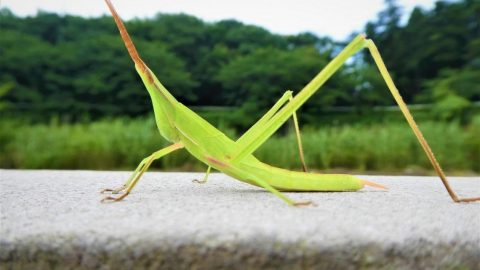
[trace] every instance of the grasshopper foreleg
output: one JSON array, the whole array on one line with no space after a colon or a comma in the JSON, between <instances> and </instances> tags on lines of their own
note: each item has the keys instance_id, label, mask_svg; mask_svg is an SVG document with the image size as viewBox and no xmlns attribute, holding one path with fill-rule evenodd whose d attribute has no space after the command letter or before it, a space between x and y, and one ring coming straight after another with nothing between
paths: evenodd
<instances>
[{"instance_id":1,"label":"grasshopper foreleg","mask_svg":"<svg viewBox=\"0 0 480 270\"><path fill-rule=\"evenodd\" d=\"M128 179L123 185L117 188L112 189L106 188L99 192L102 194L104 194L109 192L113 194L115 194L122 193L130 184L136 175L138 175L138 174L147 162L149 160L150 156L145 158L139 163L139 164L135 170Z\"/></svg>"},{"instance_id":2,"label":"grasshopper foreleg","mask_svg":"<svg viewBox=\"0 0 480 270\"><path fill-rule=\"evenodd\" d=\"M149 167L153 161L162 157L178 149L183 148L183 144L179 143L176 143L157 151L152 154L146 158L142 160L142 161L138 166L136 170L123 186L121 188L110 190L112 189L107 189L103 191L112 191L112 193L116 192L118 193L125 190L125 191L121 196L117 197L108 196L103 199L102 198L102 202L113 201L119 201L126 197L131 191L138 182L141 177Z\"/></svg>"}]
</instances>

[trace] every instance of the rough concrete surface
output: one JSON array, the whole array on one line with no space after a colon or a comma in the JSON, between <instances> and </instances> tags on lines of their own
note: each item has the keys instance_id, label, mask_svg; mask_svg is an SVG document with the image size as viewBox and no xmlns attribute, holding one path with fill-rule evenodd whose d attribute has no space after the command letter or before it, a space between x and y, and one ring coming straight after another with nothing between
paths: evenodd
<instances>
[{"instance_id":1,"label":"rough concrete surface","mask_svg":"<svg viewBox=\"0 0 480 270\"><path fill-rule=\"evenodd\" d=\"M66 268L97 269L333 269L381 268L386 269L480 269L480 203L456 204L450 200L439 180L435 177L367 176L362 177L386 185L391 189L384 191L369 188L356 192L332 193L286 193L293 198L313 200L318 206L305 208L290 207L268 192L236 181L223 174L212 174L207 184L194 184L190 180L203 177L201 173L147 173L132 194L120 203L101 204L99 190L105 187L117 187L129 176L129 172L0 170L0 269L62 269ZM454 188L461 196L480 196L480 177L451 177Z\"/></svg>"}]
</instances>

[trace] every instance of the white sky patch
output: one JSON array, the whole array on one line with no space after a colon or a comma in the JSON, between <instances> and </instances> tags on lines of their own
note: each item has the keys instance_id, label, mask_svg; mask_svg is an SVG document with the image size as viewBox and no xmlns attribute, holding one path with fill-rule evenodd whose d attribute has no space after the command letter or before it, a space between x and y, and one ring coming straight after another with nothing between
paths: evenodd
<instances>
[{"instance_id":1,"label":"white sky patch","mask_svg":"<svg viewBox=\"0 0 480 270\"><path fill-rule=\"evenodd\" d=\"M112 0L122 18L127 19L153 17L157 12L168 13L187 13L198 17L208 22L213 22L225 19L235 19L248 24L258 25L276 33L285 34L295 34L308 31L321 36L328 35L339 40L347 38L353 31L361 31L367 22L376 18L377 13L384 8L383 0L279 0L275 1L269 0L245 0L241 1L199 0ZM15 14L20 16L35 15L40 10L62 14L70 14L88 17L97 17L108 13L108 9L102 0L86 0L82 1L62 0L0 0L0 8L7 7ZM432 8L435 0L398 0L399 4L404 7L404 14L409 14L415 5L425 8Z\"/></svg>"}]
</instances>

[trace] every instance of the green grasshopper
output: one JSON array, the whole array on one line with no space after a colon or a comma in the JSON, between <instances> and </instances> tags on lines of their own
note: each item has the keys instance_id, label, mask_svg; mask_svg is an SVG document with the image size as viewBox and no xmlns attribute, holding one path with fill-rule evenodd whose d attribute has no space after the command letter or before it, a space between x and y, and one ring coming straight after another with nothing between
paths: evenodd
<instances>
[{"instance_id":1,"label":"green grasshopper","mask_svg":"<svg viewBox=\"0 0 480 270\"><path fill-rule=\"evenodd\" d=\"M456 202L470 202L480 200L480 198L458 198L451 188L442 170L394 84L374 43L363 34L357 36L317 75L296 95L292 96L292 91L287 91L274 105L270 110L235 142L191 110L176 100L157 78L140 57L122 22L110 0L105 0L110 10L130 56L135 64L136 69L147 89L152 101L157 126L161 135L172 144L167 147L157 151L142 160L132 175L121 187L114 189L104 189L101 193L110 192L114 194L123 193L117 197L109 196L104 198L102 202L123 200L130 193L152 162L176 150L184 148L197 159L208 165L207 173L202 181L193 180L200 183L206 183L211 167L241 181L266 189L290 205L298 206L309 205L312 201L293 201L280 191L355 191L367 186L379 188L386 188L381 185L346 174L329 174L307 173L303 153L296 112L350 57L364 48L368 48L388 87L417 138L452 199ZM301 161L305 172L290 171L268 165L258 160L253 153L286 122L291 116L294 120Z\"/></svg>"}]
</instances>

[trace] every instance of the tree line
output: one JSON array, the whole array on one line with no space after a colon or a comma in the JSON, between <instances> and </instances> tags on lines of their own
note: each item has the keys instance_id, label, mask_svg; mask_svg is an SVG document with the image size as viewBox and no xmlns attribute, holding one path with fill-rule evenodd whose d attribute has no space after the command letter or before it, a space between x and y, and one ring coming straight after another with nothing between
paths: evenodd
<instances>
[{"instance_id":1,"label":"tree line","mask_svg":"<svg viewBox=\"0 0 480 270\"><path fill-rule=\"evenodd\" d=\"M281 35L272 33L263 28L231 20L209 23L187 14L157 14L154 18L127 20L126 25L144 60L172 93L182 102L190 106L236 106L247 114L259 114L274 103L286 89L298 91L348 43L308 33L293 35ZM86 18L38 11L37 16L19 17L7 9L0 9L0 108L8 112L47 119L54 115L69 116L73 119L124 115L133 116L144 115L151 111L150 101L123 46L111 17ZM446 119L453 112L468 107L472 101L480 101L480 2L476 0L450 2L438 1L430 11L415 7L406 23L401 23L402 9L394 0L386 0L386 7L376 18L365 26L365 31L376 43L399 88L408 103L434 103L438 105L440 116L447 107ZM335 75L327 83L302 109L302 113L313 114L326 107L349 106L367 108L377 105L391 105L393 101L369 55L365 52L358 55Z\"/></svg>"}]
</instances>

